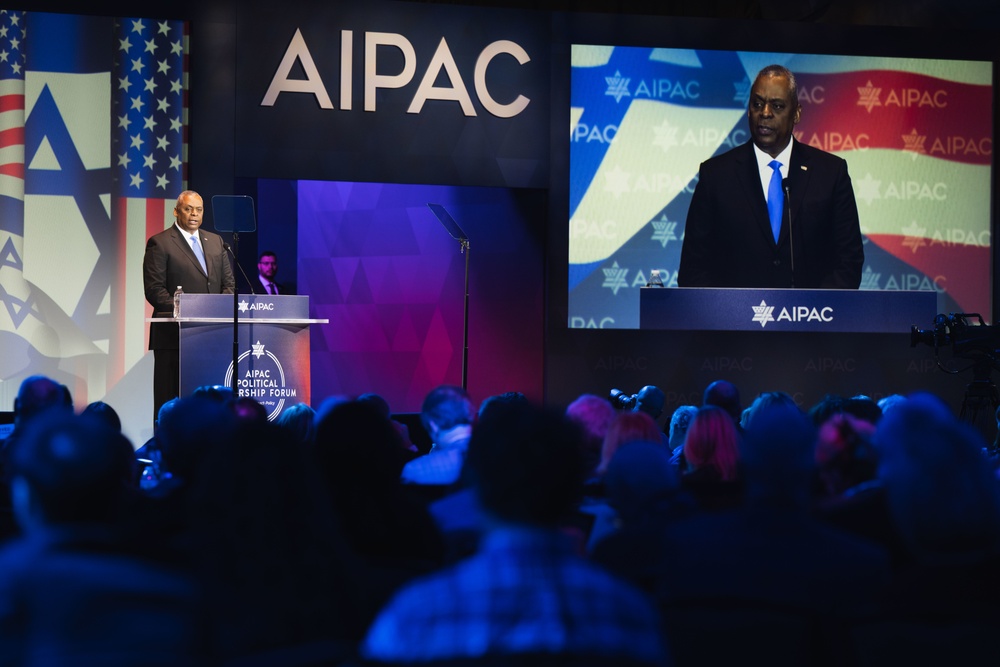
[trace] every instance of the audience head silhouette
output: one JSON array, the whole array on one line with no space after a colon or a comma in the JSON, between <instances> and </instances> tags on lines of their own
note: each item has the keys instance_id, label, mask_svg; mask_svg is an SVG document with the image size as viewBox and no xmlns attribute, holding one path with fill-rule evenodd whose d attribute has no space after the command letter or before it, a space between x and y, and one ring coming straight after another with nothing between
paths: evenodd
<instances>
[{"instance_id":1,"label":"audience head silhouette","mask_svg":"<svg viewBox=\"0 0 1000 667\"><path fill-rule=\"evenodd\" d=\"M725 380L719 380L711 383L705 390L703 397L703 405L707 406L712 405L720 407L738 424L742 415L742 406L739 391L735 384Z\"/></svg>"},{"instance_id":2,"label":"audience head silhouette","mask_svg":"<svg viewBox=\"0 0 1000 667\"><path fill-rule=\"evenodd\" d=\"M130 444L121 434L95 418L58 412L48 413L28 426L23 437L16 442L9 454L12 495L15 513L21 526L28 530L35 526L72 523L99 523L111 521L121 499L129 469Z\"/></svg>"},{"instance_id":3,"label":"audience head silhouette","mask_svg":"<svg viewBox=\"0 0 1000 667\"><path fill-rule=\"evenodd\" d=\"M879 475L883 482L893 521L913 555L919 559L932 559L963 554L991 552L1000 547L1000 492L995 475L983 452L986 445L979 433L969 425L956 419L945 404L931 394L919 393L892 409L879 424L875 437L880 459Z\"/></svg>"},{"instance_id":4,"label":"audience head silhouette","mask_svg":"<svg viewBox=\"0 0 1000 667\"><path fill-rule=\"evenodd\" d=\"M15 424L19 426L38 414L53 408L70 412L73 408L71 395L67 387L43 375L34 375L23 380L14 402Z\"/></svg>"},{"instance_id":5,"label":"audience head silhouette","mask_svg":"<svg viewBox=\"0 0 1000 667\"><path fill-rule=\"evenodd\" d=\"M87 405L84 409L81 414L86 415L91 415L102 421L108 426L114 430L120 432L122 426L120 417L115 409L110 405L102 401L96 401Z\"/></svg>"},{"instance_id":6,"label":"audience head silhouette","mask_svg":"<svg viewBox=\"0 0 1000 667\"><path fill-rule=\"evenodd\" d=\"M421 420L431 439L435 438L437 433L449 430L459 426L472 425L475 414L472 404L466 391L460 387L448 385L442 385L430 391L423 402L421 412Z\"/></svg>"},{"instance_id":7,"label":"audience head silhouette","mask_svg":"<svg viewBox=\"0 0 1000 667\"><path fill-rule=\"evenodd\" d=\"M646 385L640 389L636 396L636 403L634 410L646 413L651 416L654 420L659 418L662 413L665 402L665 395L663 391L657 387L652 385Z\"/></svg>"},{"instance_id":8,"label":"audience head silhouette","mask_svg":"<svg viewBox=\"0 0 1000 667\"><path fill-rule=\"evenodd\" d=\"M578 430L562 415L531 405L513 404L499 407L485 416L474 431L465 464L468 483L474 489L482 508L493 518L503 523L555 527L573 511L582 491L582 477Z\"/></svg>"},{"instance_id":9,"label":"audience head silhouette","mask_svg":"<svg viewBox=\"0 0 1000 667\"><path fill-rule=\"evenodd\" d=\"M683 450L685 461L694 470L709 470L713 478L723 481L736 480L739 457L739 445L740 435L732 418L723 408L709 405L698 410L688 429Z\"/></svg>"},{"instance_id":10,"label":"audience head silhouette","mask_svg":"<svg viewBox=\"0 0 1000 667\"><path fill-rule=\"evenodd\" d=\"M741 459L746 480L748 500L759 502L763 501L786 507L806 507L814 464L815 430L808 416L792 404L780 400L757 410L747 429L741 452Z\"/></svg>"},{"instance_id":11,"label":"audience head silhouette","mask_svg":"<svg viewBox=\"0 0 1000 667\"><path fill-rule=\"evenodd\" d=\"M602 445L600 465L597 470L598 474L603 475L606 471L617 451L623 444L640 441L660 443L661 439L660 431L652 416L645 412L636 411L617 414L609 426Z\"/></svg>"},{"instance_id":12,"label":"audience head silhouette","mask_svg":"<svg viewBox=\"0 0 1000 667\"><path fill-rule=\"evenodd\" d=\"M593 394L583 394L573 401L566 409L566 416L582 430L582 448L584 459L584 463L587 473L593 473L601 461L601 448L609 427L617 414L615 409L607 399Z\"/></svg>"}]
</instances>

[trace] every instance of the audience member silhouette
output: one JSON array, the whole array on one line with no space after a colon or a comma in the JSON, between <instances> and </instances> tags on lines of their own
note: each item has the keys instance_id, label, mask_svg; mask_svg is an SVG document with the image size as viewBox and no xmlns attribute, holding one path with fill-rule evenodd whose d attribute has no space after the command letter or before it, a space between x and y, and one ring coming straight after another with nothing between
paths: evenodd
<instances>
[{"instance_id":1,"label":"audience member silhouette","mask_svg":"<svg viewBox=\"0 0 1000 667\"><path fill-rule=\"evenodd\" d=\"M819 428L815 451L817 471L817 489L821 506L838 502L859 492L876 478L878 459L871 441L876 427L869 422L846 413L835 413Z\"/></svg>"},{"instance_id":2,"label":"audience member silhouette","mask_svg":"<svg viewBox=\"0 0 1000 667\"><path fill-rule=\"evenodd\" d=\"M400 437L400 444L409 454L407 460L420 451L412 441L407 425L397 420L393 419L391 410L389 404L381 395L374 393L367 393L359 395L357 400L364 403L369 403L377 409L378 413L390 422L397 431Z\"/></svg>"},{"instance_id":3,"label":"audience member silhouette","mask_svg":"<svg viewBox=\"0 0 1000 667\"><path fill-rule=\"evenodd\" d=\"M682 450L685 438L692 420L697 413L698 407L691 405L682 405L677 407L671 417L669 428L669 445L671 452L675 455L679 454Z\"/></svg>"},{"instance_id":4,"label":"audience member silhouette","mask_svg":"<svg viewBox=\"0 0 1000 667\"><path fill-rule=\"evenodd\" d=\"M197 590L192 579L138 556L118 525L131 446L123 436L92 416L76 417L64 410L45 412L32 422L10 452L13 503L24 534L0 550L0 665L79 665L108 666L200 664L203 647L200 637Z\"/></svg>"},{"instance_id":5,"label":"audience member silhouette","mask_svg":"<svg viewBox=\"0 0 1000 667\"><path fill-rule=\"evenodd\" d=\"M601 460L601 448L609 427L617 412L608 400L599 396L591 394L583 394L573 401L566 409L566 416L582 430L582 450L583 462L587 477L593 476Z\"/></svg>"},{"instance_id":6,"label":"audience member silhouette","mask_svg":"<svg viewBox=\"0 0 1000 667\"><path fill-rule=\"evenodd\" d=\"M657 582L657 596L666 611L667 627L676 630L670 637L678 664L727 664L721 661L738 659L751 664L810 664L817 655L835 655L840 649L840 628L872 611L876 598L889 576L888 556L877 546L822 524L809 515L809 495L812 478L815 431L807 417L797 409L780 403L756 412L740 448L747 491L744 506L726 511L702 513L667 525L661 543L662 572ZM718 640L738 628L759 627L775 634L741 633L738 642L727 644ZM813 633L819 627L830 633L831 642L818 645L813 640L827 638Z\"/></svg>"},{"instance_id":7,"label":"audience member silhouette","mask_svg":"<svg viewBox=\"0 0 1000 667\"><path fill-rule=\"evenodd\" d=\"M651 385L647 385L642 387L636 395L636 402L634 410L649 414L655 421L662 415L665 402L665 395L662 390L655 386Z\"/></svg>"},{"instance_id":8,"label":"audience member silhouette","mask_svg":"<svg viewBox=\"0 0 1000 667\"><path fill-rule=\"evenodd\" d=\"M447 487L458 483L472 429L475 412L466 390L456 386L444 385L430 391L422 404L421 421L433 444L429 452L408 462L402 470L402 481L413 484Z\"/></svg>"},{"instance_id":9,"label":"audience member silhouette","mask_svg":"<svg viewBox=\"0 0 1000 667\"><path fill-rule=\"evenodd\" d=\"M34 375L26 378L21 382L14 404L14 429L0 444L0 543L19 532L13 514L7 469L7 456L30 423L39 415L44 413L49 417L60 413L71 414L73 410L72 397L67 387L43 375Z\"/></svg>"},{"instance_id":10,"label":"audience member silhouette","mask_svg":"<svg viewBox=\"0 0 1000 667\"><path fill-rule=\"evenodd\" d=\"M71 394L66 386L58 383L48 377L40 375L26 377L21 383L14 404L14 428L10 435L2 442L5 449L15 443L19 439L20 434L35 417L41 413L54 414L59 411L70 413L74 410Z\"/></svg>"},{"instance_id":11,"label":"audience member silhouette","mask_svg":"<svg viewBox=\"0 0 1000 667\"><path fill-rule=\"evenodd\" d=\"M910 556L909 565L899 570L884 594L881 615L867 627L859 627L855 634L861 658L868 664L988 664L996 658L995 630L1000 619L1000 486L991 466L983 455L984 439L970 424L960 422L939 399L928 394L915 394L886 413L874 436L880 457L879 475L882 480L891 518Z\"/></svg>"},{"instance_id":12,"label":"audience member silhouette","mask_svg":"<svg viewBox=\"0 0 1000 667\"><path fill-rule=\"evenodd\" d=\"M179 473L188 486L182 496L188 561L204 592L212 664L261 661L265 664L308 664L302 656L312 656L316 664L339 661L350 655L372 611L364 611L370 580L361 562L346 545L308 451L288 443L284 431L272 423L241 420L231 415L197 444L201 451L188 462L195 468ZM178 407L172 415L188 408L186 423L220 416L210 401L189 398L190 404Z\"/></svg>"},{"instance_id":13,"label":"audience member silhouette","mask_svg":"<svg viewBox=\"0 0 1000 667\"><path fill-rule=\"evenodd\" d=\"M683 448L684 467L681 478L682 485L702 509L715 510L737 506L743 502L743 484L739 469L740 434L729 413L717 406L709 405L699 409L688 429Z\"/></svg>"},{"instance_id":14,"label":"audience member silhouette","mask_svg":"<svg viewBox=\"0 0 1000 667\"><path fill-rule=\"evenodd\" d=\"M593 476L586 480L584 499L580 506L581 513L588 518L589 524L586 551L591 551L598 542L617 529L617 513L607 500L604 480L607 470L622 446L635 442L657 443L666 452L662 439L663 434L651 416L645 412L635 411L616 414L609 427L602 444L601 461Z\"/></svg>"},{"instance_id":15,"label":"audience member silhouette","mask_svg":"<svg viewBox=\"0 0 1000 667\"><path fill-rule=\"evenodd\" d=\"M400 476L405 454L400 444L399 434L388 419L371 403L358 400L342 403L333 408L318 422L314 458L334 512L350 545L379 576L379 604L383 603L405 581L442 565L444 557L444 542L422 500L412 488L401 483Z\"/></svg>"},{"instance_id":16,"label":"audience member silhouette","mask_svg":"<svg viewBox=\"0 0 1000 667\"><path fill-rule=\"evenodd\" d=\"M788 393L781 391L767 391L758 395L751 404L743 412L740 419L740 425L743 430L749 429L757 414L775 406L782 406L789 409L798 409L794 400Z\"/></svg>"},{"instance_id":17,"label":"audience member silhouette","mask_svg":"<svg viewBox=\"0 0 1000 667\"><path fill-rule=\"evenodd\" d=\"M667 523L689 515L694 511L694 504L680 489L680 480L677 466L672 463L670 455L657 443L634 442L625 445L616 452L605 475L606 492L608 504L615 512L616 530L608 531L597 540L592 550L593 559L624 578L628 578L649 593L653 593L660 563L656 550L649 546L657 541Z\"/></svg>"},{"instance_id":18,"label":"audience member silhouette","mask_svg":"<svg viewBox=\"0 0 1000 667\"><path fill-rule=\"evenodd\" d=\"M837 414L845 413L873 424L877 424L883 415L877 403L867 396L856 396L848 398L833 394L826 394L822 400L809 409L809 415L817 427L825 423L833 416Z\"/></svg>"},{"instance_id":19,"label":"audience member silhouette","mask_svg":"<svg viewBox=\"0 0 1000 667\"><path fill-rule=\"evenodd\" d=\"M609 426L602 445L601 454L601 461L596 471L599 476L603 476L615 453L620 446L626 443L635 441L652 442L661 442L661 432L653 418L648 413L638 411L620 413L614 418Z\"/></svg>"},{"instance_id":20,"label":"audience member silhouette","mask_svg":"<svg viewBox=\"0 0 1000 667\"><path fill-rule=\"evenodd\" d=\"M857 395L847 399L844 404L843 408L843 412L876 425L881 419L883 415L881 409L876 401L869 397L864 395Z\"/></svg>"},{"instance_id":21,"label":"audience member silhouette","mask_svg":"<svg viewBox=\"0 0 1000 667\"><path fill-rule=\"evenodd\" d=\"M432 515L445 540L447 553L446 560L451 563L471 555L477 550L483 529L481 511L473 491L464 486L432 502L429 508ZM530 403L522 392L506 392L501 394L490 396L481 403L477 416L477 421L489 417L490 413L514 405L526 405Z\"/></svg>"},{"instance_id":22,"label":"audience member silhouette","mask_svg":"<svg viewBox=\"0 0 1000 667\"><path fill-rule=\"evenodd\" d=\"M91 415L101 420L114 431L121 432L121 420L119 415L115 409L110 405L102 401L96 401L87 405L81 413L83 415Z\"/></svg>"},{"instance_id":23,"label":"audience member silhouette","mask_svg":"<svg viewBox=\"0 0 1000 667\"><path fill-rule=\"evenodd\" d=\"M276 424L284 430L291 441L304 447L311 448L315 441L316 424L316 411L306 403L297 403L283 410L276 420Z\"/></svg>"},{"instance_id":24,"label":"audience member silhouette","mask_svg":"<svg viewBox=\"0 0 1000 667\"><path fill-rule=\"evenodd\" d=\"M621 665L663 664L664 658L656 612L640 593L578 557L558 529L579 500L581 474L578 434L564 416L531 407L515 405L498 409L478 423L471 442L465 471L487 518L489 530L477 555L403 589L377 617L362 646L362 653L369 661L431 665L438 662L506 657L518 664L548 664Z\"/></svg>"},{"instance_id":25,"label":"audience member silhouette","mask_svg":"<svg viewBox=\"0 0 1000 667\"><path fill-rule=\"evenodd\" d=\"M906 397L900 394L891 394L878 400L877 404L883 416L885 416L890 410L906 401Z\"/></svg>"},{"instance_id":26,"label":"audience member silhouette","mask_svg":"<svg viewBox=\"0 0 1000 667\"><path fill-rule=\"evenodd\" d=\"M653 385L647 385L642 387L636 395L636 401L633 409L638 412L643 412L651 416L658 426L658 421L662 415L666 399L664 392L659 388ZM662 429L660 433L660 439L664 447L668 446L668 437L665 431L667 429Z\"/></svg>"},{"instance_id":27,"label":"audience member silhouette","mask_svg":"<svg viewBox=\"0 0 1000 667\"><path fill-rule=\"evenodd\" d=\"M505 405L518 404L524 405L529 403L528 399L523 393L515 391L509 391L503 393L489 396L481 403L477 412L477 420L481 419L491 411Z\"/></svg>"},{"instance_id":28,"label":"audience member silhouette","mask_svg":"<svg viewBox=\"0 0 1000 667\"><path fill-rule=\"evenodd\" d=\"M743 409L738 388L735 384L725 380L719 380L713 382L706 387L703 397L703 406L716 406L722 408L733 420L739 427Z\"/></svg>"},{"instance_id":29,"label":"audience member silhouette","mask_svg":"<svg viewBox=\"0 0 1000 667\"><path fill-rule=\"evenodd\" d=\"M234 413L238 419L259 423L268 421L268 415L267 408L255 399L248 396L240 396L232 401L232 408Z\"/></svg>"},{"instance_id":30,"label":"audience member silhouette","mask_svg":"<svg viewBox=\"0 0 1000 667\"><path fill-rule=\"evenodd\" d=\"M167 401L160 407L154 425L153 436L135 451L135 455L141 477L138 481L139 485L146 491L153 489L164 479L169 477L170 473L164 469L162 462L162 453L160 445L162 438L160 434L160 424L169 418L165 416L180 403L181 399L175 398Z\"/></svg>"},{"instance_id":31,"label":"audience member silhouette","mask_svg":"<svg viewBox=\"0 0 1000 667\"><path fill-rule=\"evenodd\" d=\"M990 570L1000 574L1000 489L994 472L983 454L984 442L980 434L968 424L957 420L944 403L930 394L915 394L886 417L876 431L876 442L880 456L879 476L884 486L892 519L913 558L914 565L928 586L934 584L930 576L952 578L969 584L963 592L954 591L947 594L953 610L964 604L963 595L972 594L967 602L983 601L984 591L975 592L973 581L966 579L978 565L981 574ZM991 610L1000 612L1000 588L995 588L989 593ZM995 574L979 583L1000 584L1000 576ZM917 598L930 589L912 591Z\"/></svg>"}]
</instances>

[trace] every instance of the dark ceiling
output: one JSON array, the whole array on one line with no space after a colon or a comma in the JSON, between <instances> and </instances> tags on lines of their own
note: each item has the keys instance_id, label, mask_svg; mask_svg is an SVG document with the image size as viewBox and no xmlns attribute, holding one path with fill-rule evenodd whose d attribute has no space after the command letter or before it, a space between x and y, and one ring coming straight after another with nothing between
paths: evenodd
<instances>
[{"instance_id":1,"label":"dark ceiling","mask_svg":"<svg viewBox=\"0 0 1000 667\"><path fill-rule=\"evenodd\" d=\"M561 11L713 18L774 20L888 26L924 27L940 29L962 29L994 31L1000 28L1000 4L994 0L824 0L456 0L437 4L474 5L548 11ZM147 0L141 3L121 0L97 1L82 5L78 1L56 0L25 0L17 5L27 10L122 16L134 15L139 7L144 15L191 19L210 13L215 16L236 10L239 0Z\"/></svg>"}]
</instances>

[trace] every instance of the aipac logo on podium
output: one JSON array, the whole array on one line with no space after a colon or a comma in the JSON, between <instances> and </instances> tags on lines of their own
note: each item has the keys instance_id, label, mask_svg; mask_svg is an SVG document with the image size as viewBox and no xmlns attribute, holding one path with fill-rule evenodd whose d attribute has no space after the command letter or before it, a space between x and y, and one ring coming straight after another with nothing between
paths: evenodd
<instances>
[{"instance_id":1,"label":"aipac logo on podium","mask_svg":"<svg viewBox=\"0 0 1000 667\"><path fill-rule=\"evenodd\" d=\"M287 386L285 372L278 357L258 340L250 349L241 353L237 359L238 371L236 386L239 396L245 396L255 399L268 410L268 419L272 421L281 413L286 399L297 398L297 388ZM226 386L232 386L234 366L230 363L227 370L225 381Z\"/></svg>"}]
</instances>

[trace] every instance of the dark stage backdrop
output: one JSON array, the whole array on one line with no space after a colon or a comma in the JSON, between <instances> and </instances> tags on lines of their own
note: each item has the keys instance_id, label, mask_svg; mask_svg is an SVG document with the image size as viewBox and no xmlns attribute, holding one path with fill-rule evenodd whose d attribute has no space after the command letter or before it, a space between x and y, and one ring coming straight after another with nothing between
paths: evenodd
<instances>
[{"instance_id":1,"label":"dark stage backdrop","mask_svg":"<svg viewBox=\"0 0 1000 667\"><path fill-rule=\"evenodd\" d=\"M312 337L312 392L316 405L326 396L376 392L382 394L396 413L418 411L426 393L439 384L462 384L463 324L466 255L427 205L442 204L469 238L469 344L468 389L477 403L492 394L518 389L538 401L543 399L542 375L543 267L542 243L546 206L545 193L537 190L311 181L297 182L297 211L285 211L284 216L298 218L298 291L310 295L312 317L330 319L330 324L314 326ZM258 187L261 207L271 210L271 195L281 201L284 182L262 180Z\"/></svg>"}]
</instances>

